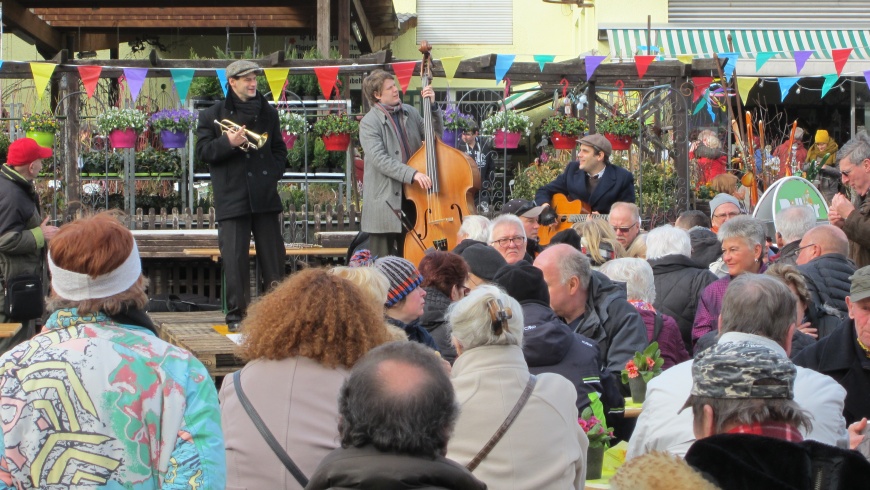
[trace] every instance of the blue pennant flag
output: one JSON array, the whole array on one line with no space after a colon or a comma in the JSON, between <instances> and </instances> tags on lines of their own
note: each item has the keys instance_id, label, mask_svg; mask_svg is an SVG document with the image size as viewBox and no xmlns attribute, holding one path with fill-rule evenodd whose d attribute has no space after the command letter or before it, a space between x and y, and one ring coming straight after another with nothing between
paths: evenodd
<instances>
[{"instance_id":1,"label":"blue pennant flag","mask_svg":"<svg viewBox=\"0 0 870 490\"><path fill-rule=\"evenodd\" d=\"M179 95L180 100L184 105L196 69L180 68L174 68L169 71Z\"/></svg>"},{"instance_id":2,"label":"blue pennant flag","mask_svg":"<svg viewBox=\"0 0 870 490\"><path fill-rule=\"evenodd\" d=\"M779 77L778 82L780 86L781 96L781 101L784 101L789 92L794 85L799 81L800 77Z\"/></svg>"},{"instance_id":3,"label":"blue pennant flag","mask_svg":"<svg viewBox=\"0 0 870 490\"><path fill-rule=\"evenodd\" d=\"M225 97L227 96L228 85L228 81L226 73L226 69L216 69L216 74L219 79L220 85Z\"/></svg>"},{"instance_id":4,"label":"blue pennant flag","mask_svg":"<svg viewBox=\"0 0 870 490\"><path fill-rule=\"evenodd\" d=\"M726 59L726 63L723 69L724 74L726 78L726 82L730 82L732 76L736 67L736 62L738 58L738 53L731 52L729 53L719 53L716 55L720 58Z\"/></svg>"},{"instance_id":5,"label":"blue pennant flag","mask_svg":"<svg viewBox=\"0 0 870 490\"><path fill-rule=\"evenodd\" d=\"M494 70L495 74L496 84L500 84L512 65L514 61L516 55L497 54L496 62Z\"/></svg>"}]
</instances>

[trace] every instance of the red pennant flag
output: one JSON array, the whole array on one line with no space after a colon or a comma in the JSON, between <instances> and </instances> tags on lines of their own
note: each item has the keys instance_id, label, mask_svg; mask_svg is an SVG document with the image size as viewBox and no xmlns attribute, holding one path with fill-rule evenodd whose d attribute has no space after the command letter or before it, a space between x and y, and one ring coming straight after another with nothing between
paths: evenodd
<instances>
[{"instance_id":1,"label":"red pennant flag","mask_svg":"<svg viewBox=\"0 0 870 490\"><path fill-rule=\"evenodd\" d=\"M82 65L77 67L84 87L89 98L93 97L98 82L102 67L97 65Z\"/></svg>"},{"instance_id":2,"label":"red pennant flag","mask_svg":"<svg viewBox=\"0 0 870 490\"><path fill-rule=\"evenodd\" d=\"M329 101L336 83L340 66L327 66L325 67L315 67L314 71L317 77L322 93Z\"/></svg>"},{"instance_id":3,"label":"red pennant flag","mask_svg":"<svg viewBox=\"0 0 870 490\"><path fill-rule=\"evenodd\" d=\"M637 70L639 78L643 78L651 62L658 56L654 55L635 55L635 61Z\"/></svg>"},{"instance_id":4,"label":"red pennant flag","mask_svg":"<svg viewBox=\"0 0 870 490\"><path fill-rule=\"evenodd\" d=\"M391 63L391 67L399 82L402 93L405 93L407 89L417 63L416 61L408 61L402 62Z\"/></svg>"},{"instance_id":5,"label":"red pennant flag","mask_svg":"<svg viewBox=\"0 0 870 490\"><path fill-rule=\"evenodd\" d=\"M692 77L692 82L694 86L693 93L693 102L697 102L700 97L704 95L704 94L711 84L713 79L712 77Z\"/></svg>"},{"instance_id":6,"label":"red pennant flag","mask_svg":"<svg viewBox=\"0 0 870 490\"><path fill-rule=\"evenodd\" d=\"M840 49L832 49L832 55L833 61L835 65L837 75L840 76L843 70L845 65L853 50L853 48L842 48Z\"/></svg>"}]
</instances>

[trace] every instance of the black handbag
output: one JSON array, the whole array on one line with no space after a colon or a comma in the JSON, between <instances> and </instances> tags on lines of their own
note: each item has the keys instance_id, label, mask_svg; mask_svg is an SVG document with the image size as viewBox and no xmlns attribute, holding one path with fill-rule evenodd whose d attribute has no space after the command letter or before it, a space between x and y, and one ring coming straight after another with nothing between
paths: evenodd
<instances>
[{"instance_id":1,"label":"black handbag","mask_svg":"<svg viewBox=\"0 0 870 490\"><path fill-rule=\"evenodd\" d=\"M5 314L7 318L19 322L24 322L38 318L44 314L45 306L43 288L41 278L33 274L22 274L4 281L5 303Z\"/></svg>"}]
</instances>

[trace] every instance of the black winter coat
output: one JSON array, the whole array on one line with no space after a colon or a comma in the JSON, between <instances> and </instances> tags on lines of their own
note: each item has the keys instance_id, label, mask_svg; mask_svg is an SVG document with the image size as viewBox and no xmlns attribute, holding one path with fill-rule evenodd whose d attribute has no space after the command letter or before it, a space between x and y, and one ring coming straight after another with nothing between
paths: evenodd
<instances>
[{"instance_id":1,"label":"black winter coat","mask_svg":"<svg viewBox=\"0 0 870 490\"><path fill-rule=\"evenodd\" d=\"M692 340L691 335L697 307L701 294L708 285L717 280L716 275L687 256L674 254L647 261L652 265L656 295L655 308L662 313L673 317L678 324L687 352L692 353Z\"/></svg>"},{"instance_id":2,"label":"black winter coat","mask_svg":"<svg viewBox=\"0 0 870 490\"><path fill-rule=\"evenodd\" d=\"M458 355L452 342L452 329L446 318L446 312L451 303L450 298L445 295L439 290L433 287L428 287L424 288L427 293L424 306L424 312L419 321L420 325L429 333L434 340L443 358L452 365Z\"/></svg>"},{"instance_id":3,"label":"black winter coat","mask_svg":"<svg viewBox=\"0 0 870 490\"><path fill-rule=\"evenodd\" d=\"M843 255L834 253L830 253L818 257L805 264L798 266L799 270L805 278L813 302L823 308L827 306L835 309L841 313L840 317L844 319L847 315L847 307L844 298L849 295L851 282L850 277L856 270L855 262Z\"/></svg>"},{"instance_id":4,"label":"black winter coat","mask_svg":"<svg viewBox=\"0 0 870 490\"><path fill-rule=\"evenodd\" d=\"M256 133L268 135L268 141L262 148L246 152L230 146L229 141L214 121L228 119L238 123L238 115L234 107L234 95L230 94L226 100L202 111L198 117L196 155L202 161L209 164L217 221L260 213L279 213L284 209L276 187L286 167L287 150L281 135L277 112L261 94L257 93L261 106L260 112L246 128Z\"/></svg>"},{"instance_id":5,"label":"black winter coat","mask_svg":"<svg viewBox=\"0 0 870 490\"><path fill-rule=\"evenodd\" d=\"M692 259L702 266L707 267L720 258L722 254L721 245L715 233L708 228L698 227L693 227L689 232L692 249Z\"/></svg>"},{"instance_id":6,"label":"black winter coat","mask_svg":"<svg viewBox=\"0 0 870 490\"><path fill-rule=\"evenodd\" d=\"M805 349L793 359L795 364L813 370L831 377L844 387L847 393L845 399L844 416L848 425L865 417L870 418L870 362L864 355L856 341L857 335L853 319L847 319L842 322L832 334L820 340L814 345Z\"/></svg>"}]
</instances>

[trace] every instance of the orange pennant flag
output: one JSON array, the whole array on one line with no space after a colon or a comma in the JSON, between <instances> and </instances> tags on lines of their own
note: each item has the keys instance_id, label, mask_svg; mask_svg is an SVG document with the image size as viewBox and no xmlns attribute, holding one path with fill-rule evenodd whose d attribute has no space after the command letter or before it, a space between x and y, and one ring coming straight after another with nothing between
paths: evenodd
<instances>
[{"instance_id":1,"label":"orange pennant flag","mask_svg":"<svg viewBox=\"0 0 870 490\"><path fill-rule=\"evenodd\" d=\"M402 93L405 93L407 89L417 63L416 61L408 61L404 62L391 63L391 66L399 82Z\"/></svg>"},{"instance_id":2,"label":"orange pennant flag","mask_svg":"<svg viewBox=\"0 0 870 490\"><path fill-rule=\"evenodd\" d=\"M655 55L635 55L635 61L637 70L639 78L643 78L643 77L647 71L649 66L653 60L658 56Z\"/></svg>"},{"instance_id":3,"label":"orange pennant flag","mask_svg":"<svg viewBox=\"0 0 870 490\"><path fill-rule=\"evenodd\" d=\"M317 77L322 92L326 100L330 100L334 89L339 71L340 66L329 66L325 67L315 67L314 71Z\"/></svg>"},{"instance_id":4,"label":"orange pennant flag","mask_svg":"<svg viewBox=\"0 0 870 490\"><path fill-rule=\"evenodd\" d=\"M86 91L88 98L93 97L102 69L102 67L98 65L82 65L77 67L82 82Z\"/></svg>"}]
</instances>

